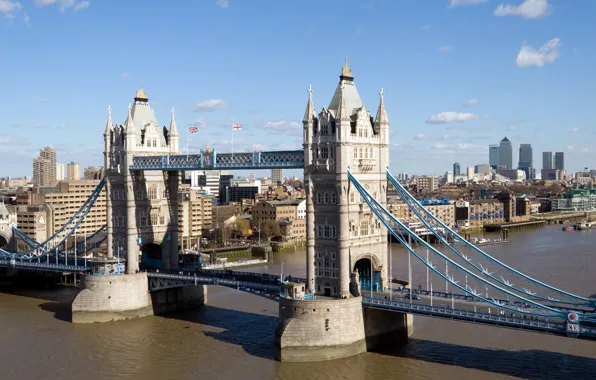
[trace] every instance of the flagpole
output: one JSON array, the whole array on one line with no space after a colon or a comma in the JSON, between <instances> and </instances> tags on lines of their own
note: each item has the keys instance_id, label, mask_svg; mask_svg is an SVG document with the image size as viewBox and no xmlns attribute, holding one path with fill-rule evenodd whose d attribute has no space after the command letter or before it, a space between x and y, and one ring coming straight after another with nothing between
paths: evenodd
<instances>
[{"instance_id":1,"label":"flagpole","mask_svg":"<svg viewBox=\"0 0 596 380\"><path fill-rule=\"evenodd\" d=\"M233 125L232 141L232 159L234 156L234 133L236 129L235 130L235 125Z\"/></svg>"},{"instance_id":2,"label":"flagpole","mask_svg":"<svg viewBox=\"0 0 596 380\"><path fill-rule=\"evenodd\" d=\"M187 161L188 163L189 151L189 142L190 134L190 130L187 131L186 148L186 155Z\"/></svg>"}]
</instances>

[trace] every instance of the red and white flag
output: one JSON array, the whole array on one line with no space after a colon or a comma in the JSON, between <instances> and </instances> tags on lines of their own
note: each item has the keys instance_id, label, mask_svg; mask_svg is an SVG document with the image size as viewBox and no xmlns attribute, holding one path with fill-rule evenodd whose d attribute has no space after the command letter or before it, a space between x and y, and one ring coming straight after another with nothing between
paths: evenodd
<instances>
[{"instance_id":1,"label":"red and white flag","mask_svg":"<svg viewBox=\"0 0 596 380\"><path fill-rule=\"evenodd\" d=\"M194 133L198 132L198 128L196 127L189 127L189 133Z\"/></svg>"},{"instance_id":2,"label":"red and white flag","mask_svg":"<svg viewBox=\"0 0 596 380\"><path fill-rule=\"evenodd\" d=\"M242 129L242 125L240 124L234 124L233 127L234 132L236 130L240 130Z\"/></svg>"}]
</instances>

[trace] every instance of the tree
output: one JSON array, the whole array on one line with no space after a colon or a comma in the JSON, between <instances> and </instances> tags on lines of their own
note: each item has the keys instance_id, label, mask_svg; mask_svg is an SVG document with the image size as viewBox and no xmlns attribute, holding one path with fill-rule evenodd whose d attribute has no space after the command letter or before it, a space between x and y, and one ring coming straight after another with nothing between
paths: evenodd
<instances>
[{"instance_id":1,"label":"tree","mask_svg":"<svg viewBox=\"0 0 596 380\"><path fill-rule=\"evenodd\" d=\"M240 232L243 236L245 236L249 234L250 226L249 222L245 219L238 218L235 222L235 229Z\"/></svg>"},{"instance_id":2,"label":"tree","mask_svg":"<svg viewBox=\"0 0 596 380\"><path fill-rule=\"evenodd\" d=\"M273 236L277 236L282 234L281 233L280 228L277 222L273 220L265 220L261 222L261 232L263 237L268 239L269 238Z\"/></svg>"}]
</instances>

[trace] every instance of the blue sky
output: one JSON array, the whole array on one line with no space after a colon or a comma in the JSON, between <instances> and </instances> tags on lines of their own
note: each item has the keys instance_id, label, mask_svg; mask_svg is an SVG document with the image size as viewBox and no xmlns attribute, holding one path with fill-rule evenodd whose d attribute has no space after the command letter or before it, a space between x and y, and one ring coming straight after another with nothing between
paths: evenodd
<instances>
[{"instance_id":1,"label":"blue sky","mask_svg":"<svg viewBox=\"0 0 596 380\"><path fill-rule=\"evenodd\" d=\"M301 149L301 123L310 84L317 111L330 103L344 59L348 55L358 89L367 108L376 112L379 89L383 87L391 128L391 171L436 175L450 169L455 160L466 166L488 162L488 145L508 136L514 145L514 162L520 143L533 143L535 167L541 168L541 150L566 151L568 171L595 166L596 144L593 111L596 99L595 2L562 0L411 0L364 1L338 0L300 1L246 0L148 1L0 0L0 176L31 175L31 160L44 145L56 146L59 162L77 161L83 166L102 164L103 134L108 104L112 106L114 122L123 123L129 105L141 81L161 125L168 125L172 106L183 138L189 125L200 127L189 143L191 152L209 145L221 151L231 151L232 123L243 123L243 130L235 133L235 150L262 149Z\"/></svg>"}]
</instances>

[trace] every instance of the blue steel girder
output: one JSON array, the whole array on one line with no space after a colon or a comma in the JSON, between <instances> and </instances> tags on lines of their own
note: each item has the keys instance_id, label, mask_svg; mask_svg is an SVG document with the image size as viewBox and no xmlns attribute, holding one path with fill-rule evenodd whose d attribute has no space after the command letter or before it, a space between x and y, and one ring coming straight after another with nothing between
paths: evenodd
<instances>
[{"instance_id":1,"label":"blue steel girder","mask_svg":"<svg viewBox=\"0 0 596 380\"><path fill-rule=\"evenodd\" d=\"M202 151L198 154L180 155L148 156L137 156L133 157L133 164L130 168L131 171L158 170L183 170L224 169L237 169L239 170L285 168L283 169L300 168L304 168L304 154L303 150L281 151L230 153L223 153L219 154L214 151Z\"/></svg>"}]
</instances>

